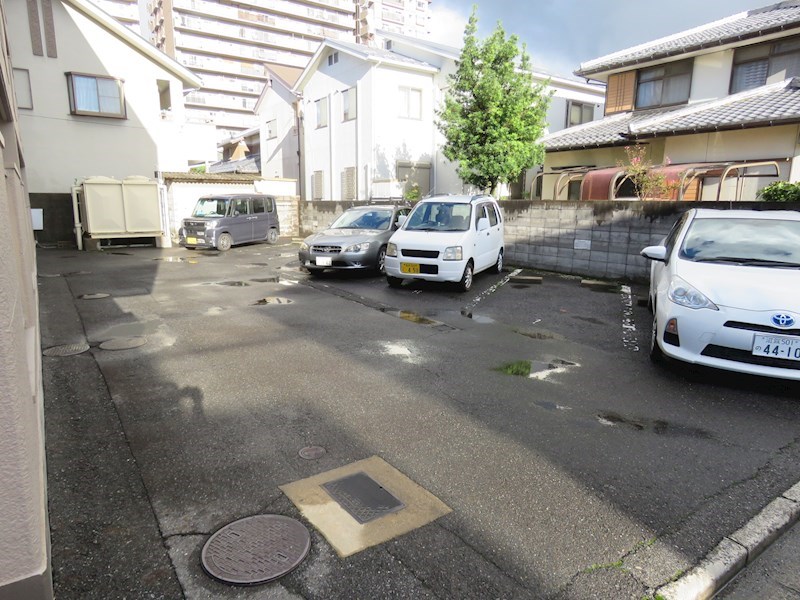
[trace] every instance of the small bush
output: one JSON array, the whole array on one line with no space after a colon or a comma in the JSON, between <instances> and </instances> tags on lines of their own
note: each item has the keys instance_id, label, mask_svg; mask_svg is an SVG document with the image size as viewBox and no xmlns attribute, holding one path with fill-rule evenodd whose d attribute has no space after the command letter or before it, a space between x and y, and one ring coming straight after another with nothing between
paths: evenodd
<instances>
[{"instance_id":1,"label":"small bush","mask_svg":"<svg viewBox=\"0 0 800 600\"><path fill-rule=\"evenodd\" d=\"M530 361L515 361L517 362L508 363L498 368L499 371L508 375L528 377L531 372L531 365Z\"/></svg>"},{"instance_id":2,"label":"small bush","mask_svg":"<svg viewBox=\"0 0 800 600\"><path fill-rule=\"evenodd\" d=\"M771 184L760 190L757 194L758 198L766 202L800 202L800 183L791 183L782 181Z\"/></svg>"}]
</instances>

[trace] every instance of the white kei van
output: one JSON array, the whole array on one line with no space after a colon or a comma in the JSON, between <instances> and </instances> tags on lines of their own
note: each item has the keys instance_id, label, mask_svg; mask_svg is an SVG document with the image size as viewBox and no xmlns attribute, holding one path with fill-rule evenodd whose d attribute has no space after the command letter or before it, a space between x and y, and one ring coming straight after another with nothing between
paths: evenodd
<instances>
[{"instance_id":1,"label":"white kei van","mask_svg":"<svg viewBox=\"0 0 800 600\"><path fill-rule=\"evenodd\" d=\"M503 267L504 233L502 214L495 200L491 196L480 195L476 196L436 196L419 201L402 225L392 236L388 244L385 265L388 286L399 287L405 279L412 279L445 282L456 282L461 292L471 289L474 274L489 269L500 273Z\"/></svg>"}]
</instances>

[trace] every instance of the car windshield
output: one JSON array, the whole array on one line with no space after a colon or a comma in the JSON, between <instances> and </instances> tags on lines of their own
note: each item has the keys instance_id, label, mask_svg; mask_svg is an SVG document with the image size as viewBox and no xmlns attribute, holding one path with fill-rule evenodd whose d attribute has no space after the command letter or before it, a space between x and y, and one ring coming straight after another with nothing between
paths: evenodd
<instances>
[{"instance_id":1,"label":"car windshield","mask_svg":"<svg viewBox=\"0 0 800 600\"><path fill-rule=\"evenodd\" d=\"M783 267L800 267L800 221L771 219L723 218L693 219L680 250L680 257L695 262L711 262Z\"/></svg>"},{"instance_id":2,"label":"car windshield","mask_svg":"<svg viewBox=\"0 0 800 600\"><path fill-rule=\"evenodd\" d=\"M471 205L464 203L440 202L424 202L417 205L406 222L405 229L416 231L465 231L469 229L471 220Z\"/></svg>"},{"instance_id":3,"label":"car windshield","mask_svg":"<svg viewBox=\"0 0 800 600\"><path fill-rule=\"evenodd\" d=\"M224 199L212 198L200 198L197 203L192 214L193 217L218 217L225 216L227 211L228 201Z\"/></svg>"},{"instance_id":4,"label":"car windshield","mask_svg":"<svg viewBox=\"0 0 800 600\"><path fill-rule=\"evenodd\" d=\"M356 210L348 210L333 222L330 228L335 229L368 229L387 230L391 226L392 216L392 209L358 209Z\"/></svg>"}]
</instances>

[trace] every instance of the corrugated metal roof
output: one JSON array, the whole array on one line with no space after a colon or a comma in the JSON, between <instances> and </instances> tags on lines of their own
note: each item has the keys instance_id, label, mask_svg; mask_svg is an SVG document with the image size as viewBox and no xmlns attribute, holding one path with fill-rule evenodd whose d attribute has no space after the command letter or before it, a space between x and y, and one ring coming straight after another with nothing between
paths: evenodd
<instances>
[{"instance_id":1,"label":"corrugated metal roof","mask_svg":"<svg viewBox=\"0 0 800 600\"><path fill-rule=\"evenodd\" d=\"M713 48L743 40L759 37L781 31L800 30L800 0L790 0L738 14L708 24L607 55L581 64L575 75L587 76L655 60L663 59L708 48Z\"/></svg>"},{"instance_id":2,"label":"corrugated metal roof","mask_svg":"<svg viewBox=\"0 0 800 600\"><path fill-rule=\"evenodd\" d=\"M800 122L800 78L793 78L720 99L665 109L621 113L545 136L542 141L547 152L623 145L642 138L720 130L726 130Z\"/></svg>"}]
</instances>

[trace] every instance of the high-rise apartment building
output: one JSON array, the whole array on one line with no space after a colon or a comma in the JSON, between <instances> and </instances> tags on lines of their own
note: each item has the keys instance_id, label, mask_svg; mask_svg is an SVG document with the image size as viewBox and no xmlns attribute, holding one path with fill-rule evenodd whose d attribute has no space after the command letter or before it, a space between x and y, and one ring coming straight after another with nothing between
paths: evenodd
<instances>
[{"instance_id":1,"label":"high-rise apartment building","mask_svg":"<svg viewBox=\"0 0 800 600\"><path fill-rule=\"evenodd\" d=\"M378 28L421 38L429 32L430 0L95 0L102 8L202 78L203 88L189 94L186 99L187 118L216 124L221 140L258 125L253 110L268 77L267 68L292 84L324 38L369 44Z\"/></svg>"}]
</instances>

